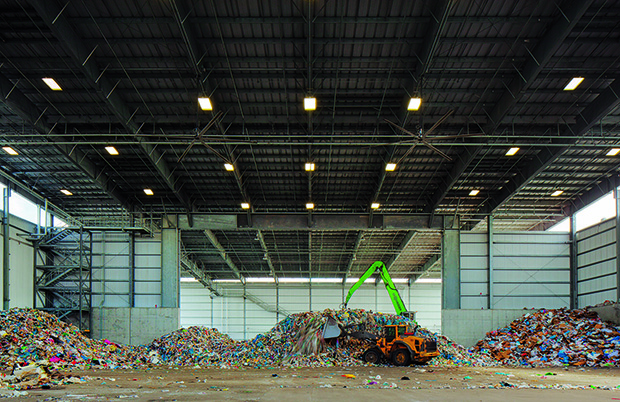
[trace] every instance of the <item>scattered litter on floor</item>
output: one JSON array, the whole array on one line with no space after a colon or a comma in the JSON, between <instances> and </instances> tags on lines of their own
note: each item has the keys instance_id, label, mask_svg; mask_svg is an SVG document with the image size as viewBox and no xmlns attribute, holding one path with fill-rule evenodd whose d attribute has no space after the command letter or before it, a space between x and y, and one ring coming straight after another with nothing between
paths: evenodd
<instances>
[{"instance_id":1,"label":"scattered litter on floor","mask_svg":"<svg viewBox=\"0 0 620 402\"><path fill-rule=\"evenodd\" d=\"M620 366L620 329L600 320L595 312L582 309L571 310L564 308L560 309L542 310L528 314L510 323L507 327L488 332L485 338L478 342L474 348L476 351L487 352L504 364L513 365L538 366L536 367L569 365L578 366Z\"/></svg>"}]
</instances>

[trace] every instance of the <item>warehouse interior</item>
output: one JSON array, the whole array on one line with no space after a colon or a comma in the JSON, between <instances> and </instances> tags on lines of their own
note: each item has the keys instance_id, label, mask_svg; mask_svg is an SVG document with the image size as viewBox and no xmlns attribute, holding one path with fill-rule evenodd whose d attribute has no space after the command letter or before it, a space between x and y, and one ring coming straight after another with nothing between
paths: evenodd
<instances>
[{"instance_id":1,"label":"warehouse interior","mask_svg":"<svg viewBox=\"0 0 620 402\"><path fill-rule=\"evenodd\" d=\"M158 1L120 1L0 0L0 187L2 191L2 310L32 308L54 314L91 338L138 346L183 327L207 326L242 342L266 332L291 314L342 308L349 289L376 260L383 262L403 300L420 325L467 347L533 309L579 309L620 299L620 127L620 3L610 0L492 1L388 1L272 0L259 2L166 0ZM394 314L394 307L379 275L372 275L345 307ZM600 221L580 225L578 211L607 196Z\"/></svg>"}]
</instances>

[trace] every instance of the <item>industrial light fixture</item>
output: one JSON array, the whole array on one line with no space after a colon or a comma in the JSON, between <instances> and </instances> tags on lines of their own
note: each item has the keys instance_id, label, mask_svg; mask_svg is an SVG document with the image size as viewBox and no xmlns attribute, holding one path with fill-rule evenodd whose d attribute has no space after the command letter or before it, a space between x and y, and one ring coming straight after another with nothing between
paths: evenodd
<instances>
[{"instance_id":1,"label":"industrial light fixture","mask_svg":"<svg viewBox=\"0 0 620 402\"><path fill-rule=\"evenodd\" d=\"M418 111L421 105L422 99L418 97L412 97L409 102L407 109L407 110L412 111Z\"/></svg>"},{"instance_id":2,"label":"industrial light fixture","mask_svg":"<svg viewBox=\"0 0 620 402\"><path fill-rule=\"evenodd\" d=\"M64 189L62 189L59 191L65 195L70 196L74 194L68 190Z\"/></svg>"},{"instance_id":3,"label":"industrial light fixture","mask_svg":"<svg viewBox=\"0 0 620 402\"><path fill-rule=\"evenodd\" d=\"M519 147L512 147L507 151L505 155L508 156L512 156L516 154L520 149Z\"/></svg>"},{"instance_id":4,"label":"industrial light fixture","mask_svg":"<svg viewBox=\"0 0 620 402\"><path fill-rule=\"evenodd\" d=\"M107 152L111 155L119 155L119 153L114 146L106 146L105 148Z\"/></svg>"},{"instance_id":5,"label":"industrial light fixture","mask_svg":"<svg viewBox=\"0 0 620 402\"><path fill-rule=\"evenodd\" d=\"M9 146L5 146L1 148L8 154L11 155L18 155L18 152L13 149L13 148Z\"/></svg>"},{"instance_id":6,"label":"industrial light fixture","mask_svg":"<svg viewBox=\"0 0 620 402\"><path fill-rule=\"evenodd\" d=\"M42 78L42 79L47 86L51 89L55 91L62 91L62 89L56 81L52 78Z\"/></svg>"},{"instance_id":7,"label":"industrial light fixture","mask_svg":"<svg viewBox=\"0 0 620 402\"><path fill-rule=\"evenodd\" d=\"M472 190L471 190L469 194L469 196L475 196L479 194L480 190L476 189Z\"/></svg>"},{"instance_id":8,"label":"industrial light fixture","mask_svg":"<svg viewBox=\"0 0 620 402\"><path fill-rule=\"evenodd\" d=\"M567 91L573 90L577 88L581 83L584 79L584 77L573 77L570 82L565 86L564 90Z\"/></svg>"},{"instance_id":9,"label":"industrial light fixture","mask_svg":"<svg viewBox=\"0 0 620 402\"><path fill-rule=\"evenodd\" d=\"M246 202L242 202L244 203L241 203L241 208L244 209L250 209L250 204Z\"/></svg>"},{"instance_id":10,"label":"industrial light fixture","mask_svg":"<svg viewBox=\"0 0 620 402\"><path fill-rule=\"evenodd\" d=\"M380 203L376 202L372 202L374 203L371 203L371 209L378 209L380 207Z\"/></svg>"},{"instance_id":11,"label":"industrial light fixture","mask_svg":"<svg viewBox=\"0 0 620 402\"><path fill-rule=\"evenodd\" d=\"M396 163L387 163L385 167L385 170L388 171L394 171L396 168Z\"/></svg>"},{"instance_id":12,"label":"industrial light fixture","mask_svg":"<svg viewBox=\"0 0 620 402\"><path fill-rule=\"evenodd\" d=\"M314 203L310 202L309 202L307 203L306 204L306 209L311 210L312 208L313 210L315 206Z\"/></svg>"},{"instance_id":13,"label":"industrial light fixture","mask_svg":"<svg viewBox=\"0 0 620 402\"><path fill-rule=\"evenodd\" d=\"M225 163L224 166L227 172L228 171L234 171L234 165L230 163Z\"/></svg>"},{"instance_id":14,"label":"industrial light fixture","mask_svg":"<svg viewBox=\"0 0 620 402\"><path fill-rule=\"evenodd\" d=\"M606 156L615 156L619 154L620 152L620 148L612 148L607 152Z\"/></svg>"},{"instance_id":15,"label":"industrial light fixture","mask_svg":"<svg viewBox=\"0 0 620 402\"><path fill-rule=\"evenodd\" d=\"M143 190L145 194L150 196L154 195L154 193L152 189L146 188L144 189Z\"/></svg>"},{"instance_id":16,"label":"industrial light fixture","mask_svg":"<svg viewBox=\"0 0 620 402\"><path fill-rule=\"evenodd\" d=\"M316 98L314 97L305 97L304 100L304 109L307 111L311 111L316 110Z\"/></svg>"},{"instance_id":17,"label":"industrial light fixture","mask_svg":"<svg viewBox=\"0 0 620 402\"><path fill-rule=\"evenodd\" d=\"M199 105L202 110L209 111L213 110L212 104L211 103L210 98L206 97L199 97L198 100Z\"/></svg>"},{"instance_id":18,"label":"industrial light fixture","mask_svg":"<svg viewBox=\"0 0 620 402\"><path fill-rule=\"evenodd\" d=\"M562 193L563 195L563 191L561 190L558 190L554 191L551 195L552 197L556 197L561 195Z\"/></svg>"},{"instance_id":19,"label":"industrial light fixture","mask_svg":"<svg viewBox=\"0 0 620 402\"><path fill-rule=\"evenodd\" d=\"M315 164L311 162L307 162L306 164L305 162L305 171L309 171L308 172L316 170L315 169Z\"/></svg>"}]
</instances>

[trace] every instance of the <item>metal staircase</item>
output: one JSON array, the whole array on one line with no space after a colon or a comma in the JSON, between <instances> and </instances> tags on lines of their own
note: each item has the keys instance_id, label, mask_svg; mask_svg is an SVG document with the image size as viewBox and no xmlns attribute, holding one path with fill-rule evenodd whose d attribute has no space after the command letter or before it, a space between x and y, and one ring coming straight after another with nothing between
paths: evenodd
<instances>
[{"instance_id":1,"label":"metal staircase","mask_svg":"<svg viewBox=\"0 0 620 402\"><path fill-rule=\"evenodd\" d=\"M92 287L91 275L92 261L92 236L90 232L82 229L70 228L50 228L48 233L33 242L35 253L34 266L35 270L34 301L36 308L52 313L62 319L75 325L83 332L90 332L91 291Z\"/></svg>"}]
</instances>

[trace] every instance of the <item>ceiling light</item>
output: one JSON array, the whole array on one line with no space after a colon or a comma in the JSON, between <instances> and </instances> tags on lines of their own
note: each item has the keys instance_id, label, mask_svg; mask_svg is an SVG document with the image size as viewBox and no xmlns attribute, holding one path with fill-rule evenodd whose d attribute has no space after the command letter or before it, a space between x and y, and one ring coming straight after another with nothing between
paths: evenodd
<instances>
[{"instance_id":1,"label":"ceiling light","mask_svg":"<svg viewBox=\"0 0 620 402\"><path fill-rule=\"evenodd\" d=\"M380 207L380 203L376 202L373 202L371 205L371 209L378 209Z\"/></svg>"},{"instance_id":2,"label":"ceiling light","mask_svg":"<svg viewBox=\"0 0 620 402\"><path fill-rule=\"evenodd\" d=\"M224 166L227 171L234 171L234 166L230 163L225 163Z\"/></svg>"},{"instance_id":3,"label":"ceiling light","mask_svg":"<svg viewBox=\"0 0 620 402\"><path fill-rule=\"evenodd\" d=\"M107 152L111 155L120 155L114 146L106 146L105 148Z\"/></svg>"},{"instance_id":4,"label":"ceiling light","mask_svg":"<svg viewBox=\"0 0 620 402\"><path fill-rule=\"evenodd\" d=\"M311 111L316 110L316 98L312 97L308 97L304 98L304 109L307 111Z\"/></svg>"},{"instance_id":5,"label":"ceiling light","mask_svg":"<svg viewBox=\"0 0 620 402\"><path fill-rule=\"evenodd\" d=\"M516 154L520 149L519 147L512 147L507 151L505 155L508 156L512 156Z\"/></svg>"},{"instance_id":6,"label":"ceiling light","mask_svg":"<svg viewBox=\"0 0 620 402\"><path fill-rule=\"evenodd\" d=\"M250 204L246 202L242 202L244 203L241 203L241 208L244 209L250 209Z\"/></svg>"},{"instance_id":7,"label":"ceiling light","mask_svg":"<svg viewBox=\"0 0 620 402\"><path fill-rule=\"evenodd\" d=\"M396 168L396 163L387 163L385 169L387 171L394 171Z\"/></svg>"},{"instance_id":8,"label":"ceiling light","mask_svg":"<svg viewBox=\"0 0 620 402\"><path fill-rule=\"evenodd\" d=\"M150 188L146 188L143 190L145 194L150 196L154 195L154 194L153 190L149 189Z\"/></svg>"},{"instance_id":9,"label":"ceiling light","mask_svg":"<svg viewBox=\"0 0 620 402\"><path fill-rule=\"evenodd\" d=\"M62 89L56 81L52 78L42 78L42 79L47 86L51 89L55 91L62 91Z\"/></svg>"},{"instance_id":10,"label":"ceiling light","mask_svg":"<svg viewBox=\"0 0 620 402\"><path fill-rule=\"evenodd\" d=\"M18 152L13 149L13 148L9 146L5 146L1 148L8 154L11 155L18 155Z\"/></svg>"},{"instance_id":11,"label":"ceiling light","mask_svg":"<svg viewBox=\"0 0 620 402\"><path fill-rule=\"evenodd\" d=\"M407 110L412 111L414 111L419 110L419 109L421 105L422 99L417 97L412 97L409 102L407 109Z\"/></svg>"},{"instance_id":12,"label":"ceiling light","mask_svg":"<svg viewBox=\"0 0 620 402\"><path fill-rule=\"evenodd\" d=\"M614 156L618 155L619 152L620 154L620 148L612 148L607 152L606 156Z\"/></svg>"},{"instance_id":13,"label":"ceiling light","mask_svg":"<svg viewBox=\"0 0 620 402\"><path fill-rule=\"evenodd\" d=\"M313 210L315 206L314 203L310 202L309 202L307 203L306 204L306 209L311 210L312 208Z\"/></svg>"},{"instance_id":14,"label":"ceiling light","mask_svg":"<svg viewBox=\"0 0 620 402\"><path fill-rule=\"evenodd\" d=\"M469 196L475 196L479 194L480 190L474 189L475 190L471 190L469 194Z\"/></svg>"},{"instance_id":15,"label":"ceiling light","mask_svg":"<svg viewBox=\"0 0 620 402\"><path fill-rule=\"evenodd\" d=\"M198 100L199 105L202 110L209 111L213 110L210 98L206 97L199 97Z\"/></svg>"},{"instance_id":16,"label":"ceiling light","mask_svg":"<svg viewBox=\"0 0 620 402\"><path fill-rule=\"evenodd\" d=\"M315 164L311 162L307 162L306 164L305 162L305 170L308 171L314 171L315 169Z\"/></svg>"},{"instance_id":17,"label":"ceiling light","mask_svg":"<svg viewBox=\"0 0 620 402\"><path fill-rule=\"evenodd\" d=\"M74 194L68 190L64 189L59 190L65 195L70 196Z\"/></svg>"},{"instance_id":18,"label":"ceiling light","mask_svg":"<svg viewBox=\"0 0 620 402\"><path fill-rule=\"evenodd\" d=\"M584 79L583 77L573 77L570 82L565 86L564 90L567 91L576 89L581 83Z\"/></svg>"},{"instance_id":19,"label":"ceiling light","mask_svg":"<svg viewBox=\"0 0 620 402\"><path fill-rule=\"evenodd\" d=\"M561 190L558 190L554 191L551 195L552 197L556 197L561 195L562 193L563 195L563 191Z\"/></svg>"}]
</instances>

